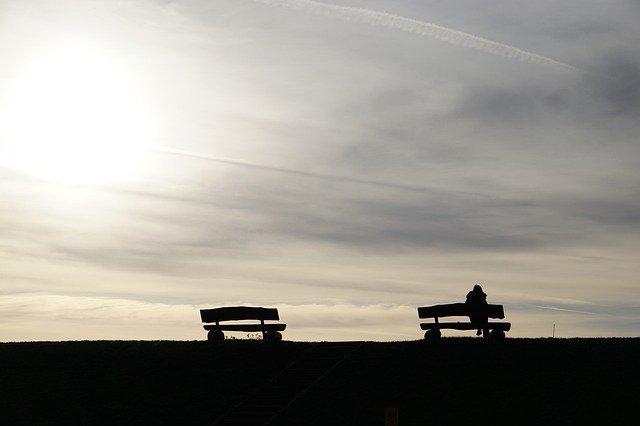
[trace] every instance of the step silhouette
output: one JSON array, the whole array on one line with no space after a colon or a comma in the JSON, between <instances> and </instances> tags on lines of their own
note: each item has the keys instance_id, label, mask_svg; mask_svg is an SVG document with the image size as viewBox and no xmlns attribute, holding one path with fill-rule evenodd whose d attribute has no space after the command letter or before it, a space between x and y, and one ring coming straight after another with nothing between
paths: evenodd
<instances>
[{"instance_id":1,"label":"step silhouette","mask_svg":"<svg viewBox=\"0 0 640 426\"><path fill-rule=\"evenodd\" d=\"M250 394L215 421L213 424L219 426L252 426L276 424L277 418L303 394L345 360L362 345L362 342L327 342L314 345L296 360Z\"/></svg>"}]
</instances>

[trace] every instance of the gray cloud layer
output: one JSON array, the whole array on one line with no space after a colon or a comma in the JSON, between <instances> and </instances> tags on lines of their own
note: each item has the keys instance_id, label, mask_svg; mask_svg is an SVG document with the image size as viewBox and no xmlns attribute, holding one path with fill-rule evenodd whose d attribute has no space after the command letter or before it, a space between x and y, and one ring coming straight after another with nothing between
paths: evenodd
<instances>
[{"instance_id":1,"label":"gray cloud layer","mask_svg":"<svg viewBox=\"0 0 640 426\"><path fill-rule=\"evenodd\" d=\"M14 2L2 10L9 24L2 30L19 48L0 42L0 51L13 60L5 73L15 77L28 46L47 48L73 31L77 39L110 52L137 80L156 117L155 150L145 152L146 164L126 183L101 186L54 184L5 167L0 170L3 188L0 221L3 280L10 291L49 291L62 294L96 294L180 304L234 301L261 303L375 305L388 302L399 306L457 300L476 279L487 284L490 295L516 305L527 336L538 333L528 305L580 311L580 305L544 303L544 297L580 298L591 303L606 301L608 313L624 305L625 321L637 320L638 228L640 218L638 116L640 106L637 5L620 1L603 10L596 3L502 2L480 9L475 2L336 2L334 6L310 2L294 3L332 12L320 14L247 2L91 3L81 10L74 0L33 10ZM515 59L497 57L484 49L460 49L438 39L383 23L431 22L475 36L519 49ZM530 51L581 67L582 73L566 73L520 57ZM581 317L571 324L576 335L594 326ZM0 93L8 93L10 84L0 82ZM601 333L616 334L617 323ZM341 16L361 16L365 24Z\"/></svg>"}]
</instances>

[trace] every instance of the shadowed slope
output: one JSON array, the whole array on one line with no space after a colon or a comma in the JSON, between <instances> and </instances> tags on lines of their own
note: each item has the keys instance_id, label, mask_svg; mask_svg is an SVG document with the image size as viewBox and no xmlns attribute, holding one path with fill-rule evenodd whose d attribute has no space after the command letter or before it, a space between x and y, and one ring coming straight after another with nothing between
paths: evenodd
<instances>
[{"instance_id":1,"label":"shadowed slope","mask_svg":"<svg viewBox=\"0 0 640 426\"><path fill-rule=\"evenodd\" d=\"M640 354L640 339L508 339L502 343L470 338L448 338L434 344L422 342L366 343L299 398L279 419L279 424L332 425L383 424L385 407L399 407L401 425L432 424L463 424L473 420L477 424L570 424L585 420L617 424L635 424L640 418L636 409L623 402L636 394L639 375L635 364ZM260 341L229 341L222 345L211 345L206 342L118 342L17 343L0 344L0 401L3 419L11 424L109 423L116 424L209 424L304 353L312 343L284 342L280 345L265 345Z\"/></svg>"}]
</instances>

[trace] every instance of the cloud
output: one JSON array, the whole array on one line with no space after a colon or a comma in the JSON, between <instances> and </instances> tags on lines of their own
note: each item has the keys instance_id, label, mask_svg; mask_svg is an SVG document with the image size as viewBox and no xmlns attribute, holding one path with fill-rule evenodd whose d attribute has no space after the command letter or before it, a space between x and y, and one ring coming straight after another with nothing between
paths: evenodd
<instances>
[{"instance_id":1,"label":"cloud","mask_svg":"<svg viewBox=\"0 0 640 426\"><path fill-rule=\"evenodd\" d=\"M126 338L147 340L160 338L184 340L195 338L203 341L206 333L201 327L198 309L211 306L200 306L145 302L137 300L102 297L59 295L42 293L0 294L0 307L3 319L3 334L9 335L18 323L28 324L46 321L49 329L69 321L81 321L84 325L65 336L64 330L59 335L59 339L69 339L96 338L96 333L104 333L105 322L118 330L130 324L132 332ZM281 321L287 323L286 338L336 340L343 336L353 338L357 335L388 340L414 338L416 333L401 330L413 330L415 308L409 306L336 304L332 305L314 304L300 305L278 304ZM240 302L235 305L247 305Z\"/></svg>"},{"instance_id":2,"label":"cloud","mask_svg":"<svg viewBox=\"0 0 640 426\"><path fill-rule=\"evenodd\" d=\"M640 112L640 62L633 52L619 51L606 54L596 66L596 70L588 76L587 83L595 98L603 100L607 110L610 114L637 117Z\"/></svg>"},{"instance_id":3,"label":"cloud","mask_svg":"<svg viewBox=\"0 0 640 426\"><path fill-rule=\"evenodd\" d=\"M55 317L67 337L201 337L202 330L185 320L200 302L278 304L291 316L291 337L344 338L413 336L417 330L412 304L456 301L478 280L514 315L514 334L540 336L550 321L560 319L559 329L586 336L590 329L579 314L557 310L595 311L611 333L632 333L636 306L640 154L637 142L637 21L623 3L614 2L604 10L593 2L571 2L561 5L495 2L489 7L473 2L376 2L376 9L392 8L392 14L315 2L271 2L303 8L308 14L244 2L192 1L169 4L90 2L77 12L75 0L32 8L13 2L11 25L3 26L0 46L13 75L19 75L21 59L72 33L88 44L113 54L113 59L137 81L150 106L159 137L132 179L120 185L57 185L0 167L2 185L0 263L5 291L116 299L87 301L87 309L65 318L75 299L42 298L24 302L38 312L37 303L60 307L28 321L34 339L48 315ZM529 52L541 52L580 66L582 73L556 72L558 66ZM165 307L178 326L174 329L160 318ZM87 315L93 331L82 330L82 315ZM605 308L566 301L578 298ZM515 60L496 60L496 55L514 55ZM19 322L13 322L12 336L19 336ZM0 92L6 92L9 80L1 80ZM163 306L137 306L131 300ZM610 318L617 307L625 316ZM42 338L57 338L53 328ZM512 46L496 44L492 40L507 40Z\"/></svg>"},{"instance_id":4,"label":"cloud","mask_svg":"<svg viewBox=\"0 0 640 426\"><path fill-rule=\"evenodd\" d=\"M220 301L205 305L173 304L121 298L39 293L0 294L0 310L2 314L2 331L4 340L31 340L43 335L53 336L48 330L57 329L55 340L107 339L120 338L142 340L170 339L183 340L204 340L206 333L201 327L198 309L218 306L241 305L254 305L241 301L226 302ZM286 340L416 340L422 337L415 305L333 303L295 304L280 303L273 306L278 308L281 320L288 325L284 335ZM624 335L633 335L633 320L637 315L638 307L610 313L583 312L578 310L552 307L539 307L556 313L543 313L507 305L506 320L512 322L513 328L509 335L515 337L529 334L526 328L533 321L558 324L557 336L566 337L592 335L603 335L602 322L615 323ZM33 331L24 335L23 325L34 326ZM67 329L68 322L78 322L79 326ZM457 332L446 332L447 335L465 335ZM247 338L242 334L228 333L236 337ZM48 327L36 327L45 322Z\"/></svg>"}]
</instances>

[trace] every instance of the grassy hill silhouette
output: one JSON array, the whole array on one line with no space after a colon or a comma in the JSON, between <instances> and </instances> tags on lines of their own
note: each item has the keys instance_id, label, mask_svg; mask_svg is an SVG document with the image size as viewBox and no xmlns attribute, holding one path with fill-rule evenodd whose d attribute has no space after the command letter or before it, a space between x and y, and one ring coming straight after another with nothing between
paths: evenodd
<instances>
[{"instance_id":1,"label":"grassy hill silhouette","mask_svg":"<svg viewBox=\"0 0 640 426\"><path fill-rule=\"evenodd\" d=\"M640 424L635 402L638 392L640 339L510 339L500 342L471 338L446 338L436 342L366 342L295 401L273 424L282 425L384 425L385 407L398 407L400 425L492 424ZM204 342L157 342L115 341L0 343L0 419L6 424L209 424L308 350L313 343L285 342L274 345L252 340L230 340L219 346Z\"/></svg>"}]
</instances>

